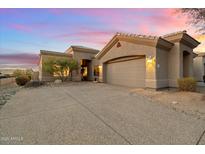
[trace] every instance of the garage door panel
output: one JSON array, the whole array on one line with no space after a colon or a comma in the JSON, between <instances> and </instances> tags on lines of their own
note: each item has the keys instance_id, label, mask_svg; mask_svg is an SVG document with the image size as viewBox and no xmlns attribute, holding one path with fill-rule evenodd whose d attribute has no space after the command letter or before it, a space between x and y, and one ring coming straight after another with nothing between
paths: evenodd
<instances>
[{"instance_id":1,"label":"garage door panel","mask_svg":"<svg viewBox=\"0 0 205 154\"><path fill-rule=\"evenodd\" d=\"M142 59L137 59L128 61L120 62L113 63L107 64L106 77L106 82L111 84L118 85L133 87L144 87L145 85L145 60L144 58Z\"/></svg>"}]
</instances>

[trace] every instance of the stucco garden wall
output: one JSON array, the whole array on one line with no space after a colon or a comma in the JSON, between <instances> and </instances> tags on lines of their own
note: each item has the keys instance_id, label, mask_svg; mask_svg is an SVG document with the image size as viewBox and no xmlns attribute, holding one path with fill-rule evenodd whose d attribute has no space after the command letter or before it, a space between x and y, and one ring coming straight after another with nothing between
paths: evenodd
<instances>
[{"instance_id":1,"label":"stucco garden wall","mask_svg":"<svg viewBox=\"0 0 205 154\"><path fill-rule=\"evenodd\" d=\"M13 77L9 77L11 78L4 78L0 79L0 88L2 86L15 84L15 78Z\"/></svg>"}]
</instances>

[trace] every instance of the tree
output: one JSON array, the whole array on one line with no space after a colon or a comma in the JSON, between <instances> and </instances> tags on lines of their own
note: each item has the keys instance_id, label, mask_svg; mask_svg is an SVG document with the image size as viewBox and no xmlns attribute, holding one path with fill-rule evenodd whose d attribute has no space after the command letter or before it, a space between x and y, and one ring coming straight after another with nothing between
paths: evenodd
<instances>
[{"instance_id":1,"label":"tree","mask_svg":"<svg viewBox=\"0 0 205 154\"><path fill-rule=\"evenodd\" d=\"M53 75L55 74L56 75L63 81L65 81L67 79L69 70L69 61L65 59L61 59L57 60L49 60L45 62L44 61L43 67L44 71L45 71Z\"/></svg>"},{"instance_id":2,"label":"tree","mask_svg":"<svg viewBox=\"0 0 205 154\"><path fill-rule=\"evenodd\" d=\"M203 33L204 35L205 33L205 9L203 8L181 8L183 9L179 9L179 10L182 14L190 16L192 18L189 18L189 24L193 25L198 28L198 31Z\"/></svg>"},{"instance_id":3,"label":"tree","mask_svg":"<svg viewBox=\"0 0 205 154\"><path fill-rule=\"evenodd\" d=\"M70 75L72 79L72 73L73 71L78 69L78 62L76 60L72 59L73 60L69 61L69 77Z\"/></svg>"}]
</instances>

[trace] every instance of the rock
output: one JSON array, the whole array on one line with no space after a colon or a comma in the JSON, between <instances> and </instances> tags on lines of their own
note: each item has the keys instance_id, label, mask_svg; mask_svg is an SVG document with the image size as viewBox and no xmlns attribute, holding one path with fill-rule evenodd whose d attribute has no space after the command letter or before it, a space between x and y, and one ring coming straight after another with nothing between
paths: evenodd
<instances>
[{"instance_id":1,"label":"rock","mask_svg":"<svg viewBox=\"0 0 205 154\"><path fill-rule=\"evenodd\" d=\"M57 84L62 83L62 80L57 79L58 80L56 80L53 82Z\"/></svg>"}]
</instances>

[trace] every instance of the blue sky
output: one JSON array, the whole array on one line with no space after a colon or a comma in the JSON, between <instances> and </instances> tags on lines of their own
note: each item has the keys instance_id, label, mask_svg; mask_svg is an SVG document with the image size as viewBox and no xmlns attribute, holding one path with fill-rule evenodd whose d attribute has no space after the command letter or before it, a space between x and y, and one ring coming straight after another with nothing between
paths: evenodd
<instances>
[{"instance_id":1,"label":"blue sky","mask_svg":"<svg viewBox=\"0 0 205 154\"><path fill-rule=\"evenodd\" d=\"M152 35L160 35L186 29L190 34L202 39L205 37L198 34L196 36L194 28L186 24L187 18L186 16L176 15L175 9L0 9L0 67L4 67L14 65L37 66L38 62L38 54L41 49L63 52L71 45L82 45L98 49L102 49L112 36L117 32L122 32Z\"/></svg>"}]
</instances>

